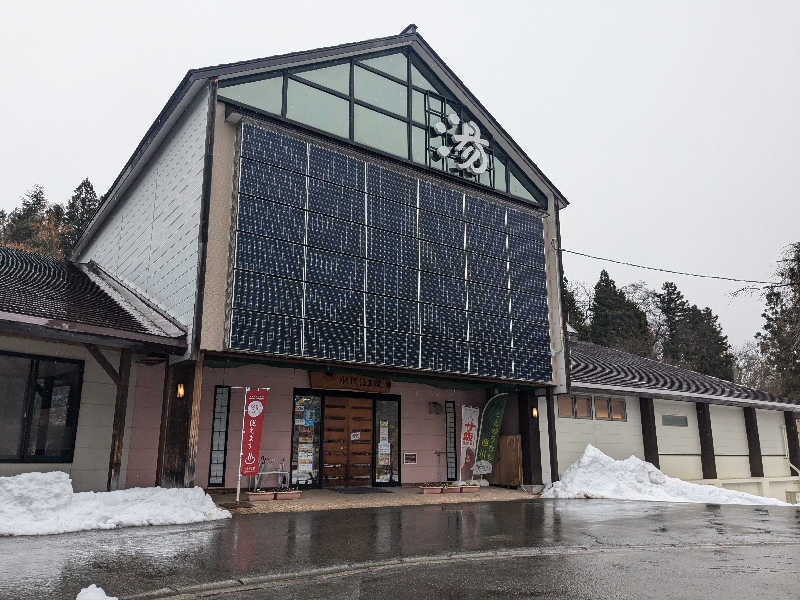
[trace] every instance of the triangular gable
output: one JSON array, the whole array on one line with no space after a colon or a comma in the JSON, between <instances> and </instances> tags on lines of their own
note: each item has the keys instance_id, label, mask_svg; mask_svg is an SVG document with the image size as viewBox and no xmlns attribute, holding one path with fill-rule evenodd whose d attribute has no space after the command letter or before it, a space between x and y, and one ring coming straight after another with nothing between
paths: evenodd
<instances>
[{"instance_id":1,"label":"triangular gable","mask_svg":"<svg viewBox=\"0 0 800 600\"><path fill-rule=\"evenodd\" d=\"M339 58L327 54L323 59L289 67L276 64L271 69L239 76L231 70L219 81L218 98L234 107L288 121L369 149L480 185L492 191L546 209L548 181L523 162L512 158L516 145L504 143L505 132L498 136L491 134L500 128L480 105L467 101L462 91L444 84L431 67L423 45L416 49L410 43L420 38L415 33L407 43L387 50L373 49Z\"/></svg>"}]
</instances>

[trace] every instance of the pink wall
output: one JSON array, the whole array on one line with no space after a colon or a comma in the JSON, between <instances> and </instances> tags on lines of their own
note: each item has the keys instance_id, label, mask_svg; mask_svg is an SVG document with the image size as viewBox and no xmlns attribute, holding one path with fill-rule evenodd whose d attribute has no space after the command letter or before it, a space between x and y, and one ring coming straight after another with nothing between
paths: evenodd
<instances>
[{"instance_id":1,"label":"pink wall","mask_svg":"<svg viewBox=\"0 0 800 600\"><path fill-rule=\"evenodd\" d=\"M276 465L282 458L289 462L292 425L292 405L294 388L310 388L308 373L304 370L260 365L248 365L231 369L209 368L204 369L197 463L197 485L207 486L210 455L210 447L214 389L216 385L263 387L271 387L262 433L261 454L276 459ZM417 452L418 465L402 465L402 483L411 483L446 479L446 459L443 453L439 458L434 451L445 450L445 414L429 414L428 402L437 401L444 407L445 400L456 400L457 434L460 429L461 403L482 406L487 396L484 390L452 390L412 383L394 382L390 393L401 395L401 452ZM243 391L234 389L231 394L228 436L225 487L236 486L241 430L241 417L243 405ZM264 481L265 485L276 485L276 480Z\"/></svg>"},{"instance_id":2,"label":"pink wall","mask_svg":"<svg viewBox=\"0 0 800 600\"><path fill-rule=\"evenodd\" d=\"M136 363L135 386L130 430L125 433L130 436L125 487L146 487L155 485L156 467L157 462L164 379L164 364L149 366Z\"/></svg>"}]
</instances>

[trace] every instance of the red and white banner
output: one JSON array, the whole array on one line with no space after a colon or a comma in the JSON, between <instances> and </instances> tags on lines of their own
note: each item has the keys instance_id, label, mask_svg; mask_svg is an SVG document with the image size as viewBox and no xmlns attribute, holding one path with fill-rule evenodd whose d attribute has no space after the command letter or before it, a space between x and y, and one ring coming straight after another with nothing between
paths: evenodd
<instances>
[{"instance_id":1,"label":"red and white banner","mask_svg":"<svg viewBox=\"0 0 800 600\"><path fill-rule=\"evenodd\" d=\"M459 466L459 479L463 481L473 480L472 469L475 463L476 450L478 434L478 421L480 412L480 408L463 405L462 408L462 413L461 448Z\"/></svg>"},{"instance_id":2,"label":"red and white banner","mask_svg":"<svg viewBox=\"0 0 800 600\"><path fill-rule=\"evenodd\" d=\"M261 436L264 415L267 399L268 389L253 389L247 388L245 395L245 403L243 421L243 429L241 451L241 476L257 475L259 466L259 456Z\"/></svg>"}]
</instances>

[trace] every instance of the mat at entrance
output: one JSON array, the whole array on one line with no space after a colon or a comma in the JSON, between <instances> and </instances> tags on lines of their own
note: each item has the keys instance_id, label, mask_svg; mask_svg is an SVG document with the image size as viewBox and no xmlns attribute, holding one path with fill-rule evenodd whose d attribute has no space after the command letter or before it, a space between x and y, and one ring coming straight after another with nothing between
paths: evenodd
<instances>
[{"instance_id":1,"label":"mat at entrance","mask_svg":"<svg viewBox=\"0 0 800 600\"><path fill-rule=\"evenodd\" d=\"M339 488L335 490L340 493L347 494L359 494L382 493L391 493L390 490L384 488L362 487L353 487L351 488Z\"/></svg>"}]
</instances>

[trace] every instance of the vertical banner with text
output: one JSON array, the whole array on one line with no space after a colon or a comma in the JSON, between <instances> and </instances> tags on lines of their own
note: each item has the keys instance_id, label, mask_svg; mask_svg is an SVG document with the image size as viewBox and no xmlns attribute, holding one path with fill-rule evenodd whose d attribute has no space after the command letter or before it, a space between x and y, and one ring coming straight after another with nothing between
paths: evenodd
<instances>
[{"instance_id":1,"label":"vertical banner with text","mask_svg":"<svg viewBox=\"0 0 800 600\"><path fill-rule=\"evenodd\" d=\"M268 390L246 388L245 399L241 453L241 476L257 475L259 466L259 456L262 426L267 398Z\"/></svg>"},{"instance_id":2,"label":"vertical banner with text","mask_svg":"<svg viewBox=\"0 0 800 600\"><path fill-rule=\"evenodd\" d=\"M493 396L484 407L479 430L479 437L475 464L472 470L476 475L485 475L492 472L496 456L508 394L503 393Z\"/></svg>"},{"instance_id":3,"label":"vertical banner with text","mask_svg":"<svg viewBox=\"0 0 800 600\"><path fill-rule=\"evenodd\" d=\"M458 479L464 481L473 479L472 470L475 463L475 455L477 443L478 431L479 408L464 405L462 408L462 423L460 444L461 448L459 466Z\"/></svg>"}]
</instances>

